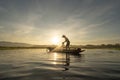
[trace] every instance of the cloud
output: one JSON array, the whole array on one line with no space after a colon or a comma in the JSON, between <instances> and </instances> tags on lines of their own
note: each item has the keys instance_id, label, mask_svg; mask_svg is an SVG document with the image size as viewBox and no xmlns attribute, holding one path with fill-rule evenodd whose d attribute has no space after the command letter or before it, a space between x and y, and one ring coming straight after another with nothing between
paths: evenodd
<instances>
[{"instance_id":1,"label":"cloud","mask_svg":"<svg viewBox=\"0 0 120 80\"><path fill-rule=\"evenodd\" d=\"M42 14L40 14L33 12L31 12L29 13L22 17L24 18L21 18L21 22L22 24L33 25L37 22L42 18Z\"/></svg>"},{"instance_id":2,"label":"cloud","mask_svg":"<svg viewBox=\"0 0 120 80\"><path fill-rule=\"evenodd\" d=\"M9 11L5 8L1 6L0 7L0 12L7 12Z\"/></svg>"},{"instance_id":3,"label":"cloud","mask_svg":"<svg viewBox=\"0 0 120 80\"><path fill-rule=\"evenodd\" d=\"M101 26L102 28L102 25L109 23L111 20L107 20L102 22L96 23L92 23L88 25L85 26L87 27L82 28L83 31L87 31L91 29L96 28ZM103 27L104 27L104 26L103 25Z\"/></svg>"},{"instance_id":4,"label":"cloud","mask_svg":"<svg viewBox=\"0 0 120 80\"><path fill-rule=\"evenodd\" d=\"M8 3L8 5L5 5L5 8L1 6L0 7L0 12L6 12L8 8L9 13L8 14L4 14L2 13L0 21L2 26L0 26L0 35L2 35L2 37L0 37L2 39L6 37L8 37L5 39L9 39L23 41L31 41L36 42L40 40L40 41L44 42L48 42L50 37L55 36L53 35L58 35L60 36L64 34L68 36L69 37L71 37L72 41L76 41L77 42L86 40L87 41L93 40L96 38L102 38L103 34L107 33L107 30L109 34L107 36L110 34L113 34L115 35L115 32L113 33L113 29L116 29L114 30L118 29L115 25L114 28L111 27L111 33L110 31L109 33L110 29L108 25L114 24L116 23L112 22L113 19L116 19L115 16L118 18L116 14L119 12L116 7L116 3L111 0L110 1L98 0L74 0L67 1L61 0L57 0L56 2L52 1L39 1L37 0L34 4L33 0L32 2L27 2L23 0L23 1L11 3ZM23 3L26 3L21 6L21 3L25 2ZM120 32L116 33L116 34L120 34L118 33ZM3 36L4 33L5 36ZM118 26L119 28L119 23ZM44 41L43 39L44 37Z\"/></svg>"},{"instance_id":5,"label":"cloud","mask_svg":"<svg viewBox=\"0 0 120 80\"><path fill-rule=\"evenodd\" d=\"M4 26L0 26L0 29L4 28L2 27Z\"/></svg>"},{"instance_id":6,"label":"cloud","mask_svg":"<svg viewBox=\"0 0 120 80\"><path fill-rule=\"evenodd\" d=\"M23 35L31 33L34 29L34 27L32 26L19 24L19 25L14 26L14 31L15 29L14 33L17 34L25 34Z\"/></svg>"},{"instance_id":7,"label":"cloud","mask_svg":"<svg viewBox=\"0 0 120 80\"><path fill-rule=\"evenodd\" d=\"M106 19L111 19L109 17L114 14L115 11L114 10L117 6L118 5L110 1L102 1L104 2L100 1L100 3L98 0L94 1L95 0L90 0L90 2L88 1L87 3L87 0L85 0L84 2L83 0L83 5L78 8L74 11L74 15L73 16L77 18L80 18L85 19L90 22L93 22L102 21Z\"/></svg>"}]
</instances>

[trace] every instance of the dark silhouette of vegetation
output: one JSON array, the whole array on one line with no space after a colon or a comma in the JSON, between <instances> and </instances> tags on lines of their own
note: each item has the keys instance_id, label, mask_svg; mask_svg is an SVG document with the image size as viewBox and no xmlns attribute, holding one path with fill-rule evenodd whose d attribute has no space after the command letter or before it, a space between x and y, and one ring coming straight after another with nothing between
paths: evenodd
<instances>
[{"instance_id":1,"label":"dark silhouette of vegetation","mask_svg":"<svg viewBox=\"0 0 120 80\"><path fill-rule=\"evenodd\" d=\"M92 49L120 49L120 44L116 43L118 44L107 44L95 45L88 45L82 46L83 48Z\"/></svg>"},{"instance_id":2,"label":"dark silhouette of vegetation","mask_svg":"<svg viewBox=\"0 0 120 80\"><path fill-rule=\"evenodd\" d=\"M120 50L120 44L118 43L116 44L108 44L94 45L90 45L92 44L86 45L71 45L70 48L78 48L91 49L116 49ZM18 47L20 46L16 47L11 47L13 46L9 47L5 46L0 46L0 50L13 49L52 49L58 46L54 45L37 45L37 46L23 47Z\"/></svg>"}]
</instances>

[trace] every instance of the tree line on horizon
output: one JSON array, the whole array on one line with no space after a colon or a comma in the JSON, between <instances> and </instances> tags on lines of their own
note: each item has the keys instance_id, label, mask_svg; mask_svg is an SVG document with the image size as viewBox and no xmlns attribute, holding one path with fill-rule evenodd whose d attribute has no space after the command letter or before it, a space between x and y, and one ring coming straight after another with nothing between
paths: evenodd
<instances>
[{"instance_id":1,"label":"tree line on horizon","mask_svg":"<svg viewBox=\"0 0 120 80\"><path fill-rule=\"evenodd\" d=\"M118 43L114 44L103 44L97 45L87 44L89 45L82 46L80 47L87 48L119 48L120 50L120 44Z\"/></svg>"},{"instance_id":2,"label":"tree line on horizon","mask_svg":"<svg viewBox=\"0 0 120 80\"><path fill-rule=\"evenodd\" d=\"M96 48L94 49L98 48L97 49L109 48L113 49L112 48L116 49L120 49L120 44L118 43L114 44L108 44L94 45L90 44L84 45L72 45L69 47L75 48L79 48L77 47L81 48L92 49ZM31 46L27 47L23 46L24 47L20 46L0 46L0 49L32 49L33 47L33 49L46 48L53 47L51 48L56 47L58 46L56 45L38 45L36 46Z\"/></svg>"}]
</instances>

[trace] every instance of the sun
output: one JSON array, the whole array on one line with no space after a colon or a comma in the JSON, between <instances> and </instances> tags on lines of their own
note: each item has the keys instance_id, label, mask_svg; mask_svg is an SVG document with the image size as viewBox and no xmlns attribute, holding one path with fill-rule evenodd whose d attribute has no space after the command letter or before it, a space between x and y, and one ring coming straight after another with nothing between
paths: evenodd
<instances>
[{"instance_id":1,"label":"sun","mask_svg":"<svg viewBox=\"0 0 120 80\"><path fill-rule=\"evenodd\" d=\"M58 37L54 37L52 38L52 42L54 45L58 45L59 43L59 38Z\"/></svg>"}]
</instances>

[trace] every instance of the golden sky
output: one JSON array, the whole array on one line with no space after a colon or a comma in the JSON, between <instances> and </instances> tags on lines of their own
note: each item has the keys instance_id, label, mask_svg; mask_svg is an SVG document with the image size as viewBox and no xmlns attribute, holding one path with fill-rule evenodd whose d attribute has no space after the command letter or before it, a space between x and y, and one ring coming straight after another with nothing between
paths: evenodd
<instances>
[{"instance_id":1,"label":"golden sky","mask_svg":"<svg viewBox=\"0 0 120 80\"><path fill-rule=\"evenodd\" d=\"M73 44L107 44L112 43L112 44L116 43L120 43L120 36L119 38L120 30L120 9L119 11L120 5L119 6L120 1L118 0L0 0L0 41L5 41L20 42L34 44L53 44L57 43L61 44L63 40L61 36L64 34L65 35L70 39L72 45Z\"/></svg>"}]
</instances>

